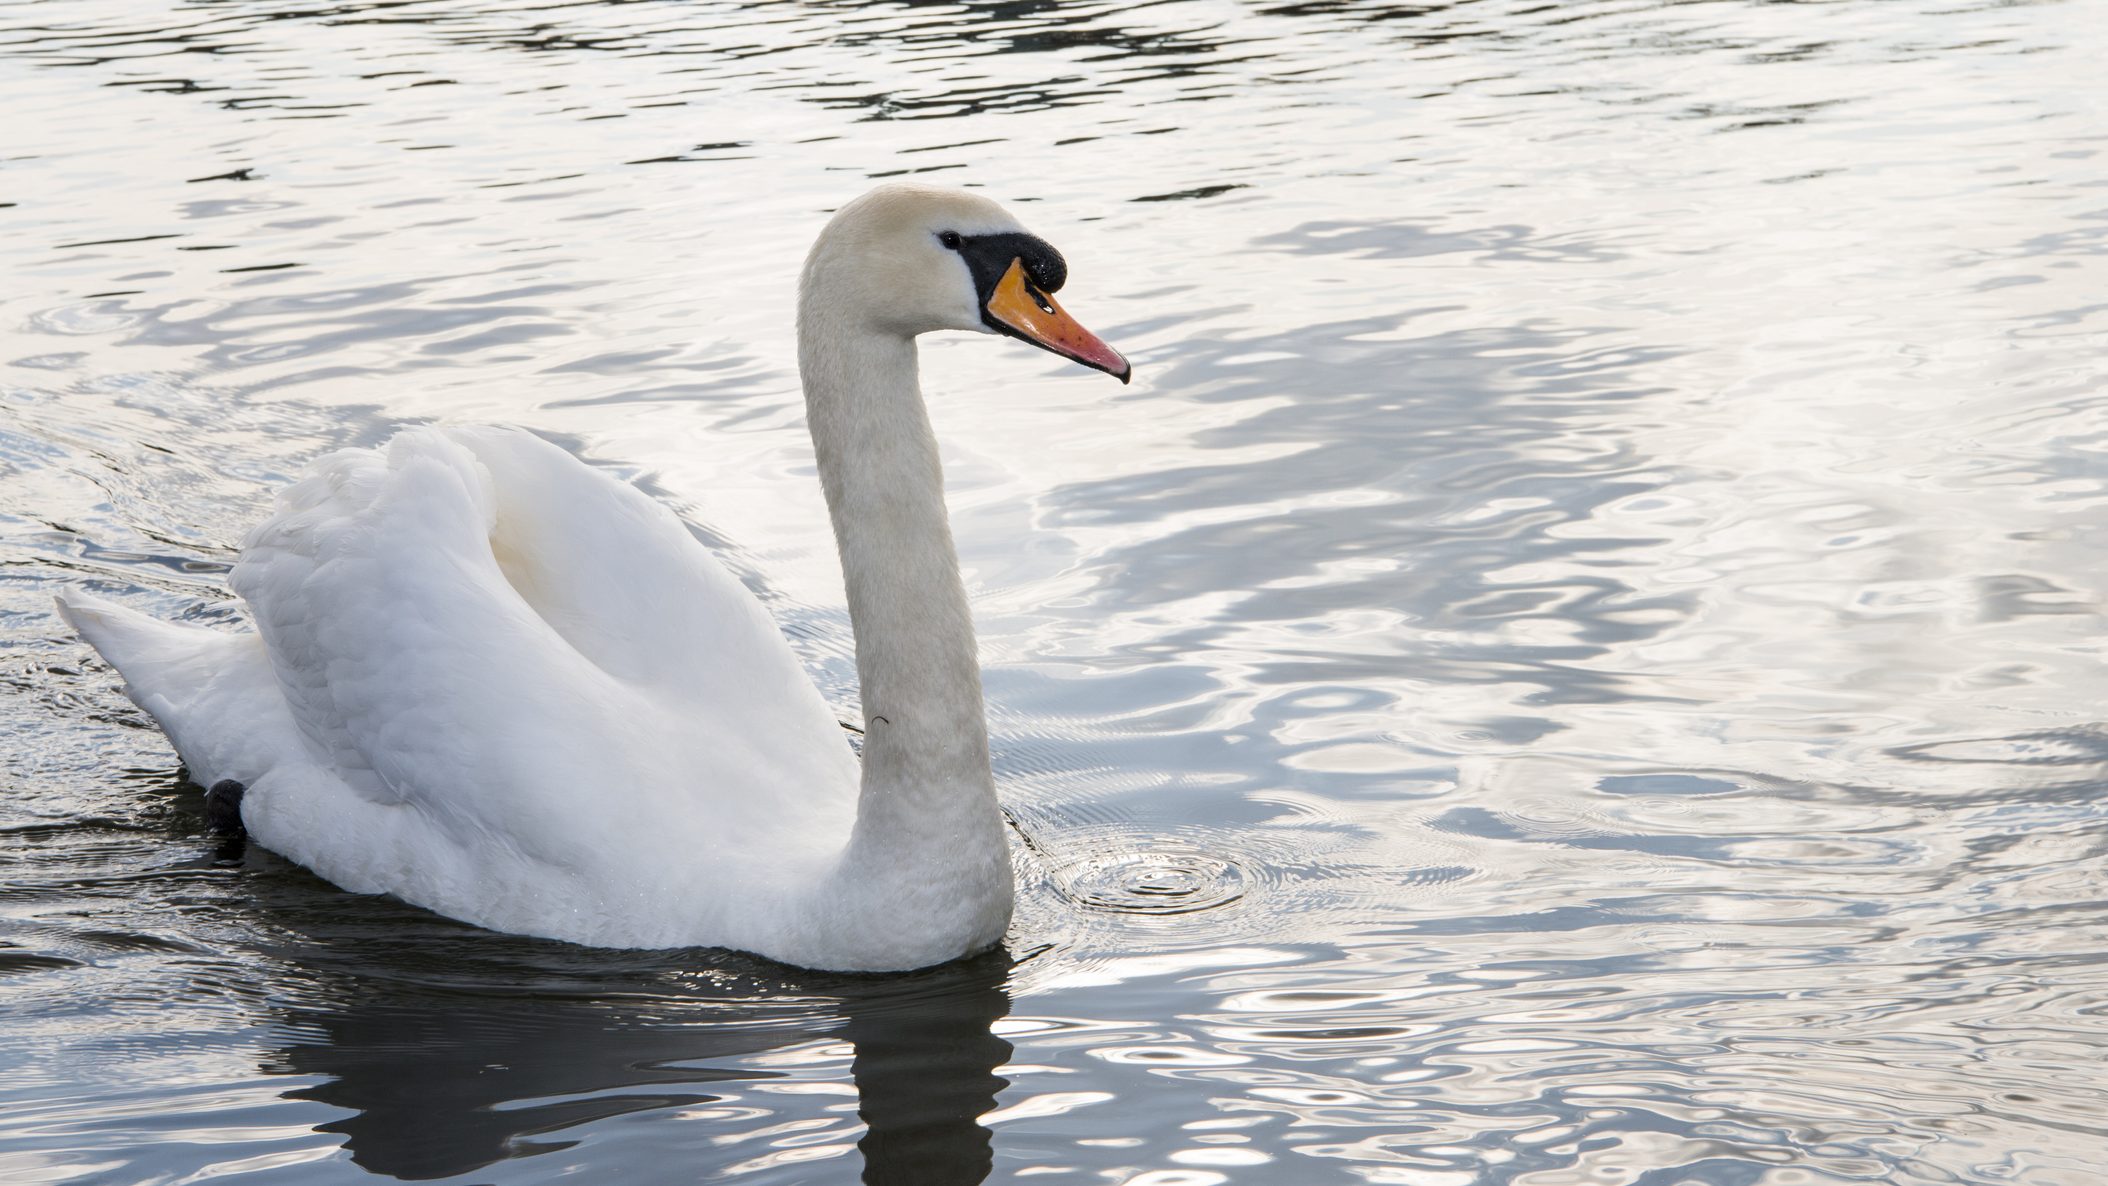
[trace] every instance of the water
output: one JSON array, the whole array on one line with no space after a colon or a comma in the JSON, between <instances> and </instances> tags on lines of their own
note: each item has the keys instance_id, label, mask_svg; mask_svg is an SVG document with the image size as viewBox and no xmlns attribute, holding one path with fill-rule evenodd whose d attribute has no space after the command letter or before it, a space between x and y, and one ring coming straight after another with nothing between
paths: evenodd
<instances>
[{"instance_id":1,"label":"water","mask_svg":"<svg viewBox=\"0 0 2108 1186\"><path fill-rule=\"evenodd\" d=\"M2093 1183L2108 1160L2108 675L2101 664L2108 548L2108 202L2094 4L1637 2L1257 5L149 4L74 0L0 5L0 604L6 785L0 820L0 1179L12 1183L680 1182L1613 1184ZM1019 210L1071 258L1067 306L1136 361L1130 389L1007 342L931 340L924 361L983 645L1001 791L1019 829L1021 912L1004 954L900 979L806 975L711 953L605 953L498 936L334 889L262 852L216 842L164 743L48 608L52 589L78 584L173 617L233 623L225 569L273 490L317 454L427 419L524 423L668 500L763 594L846 719L855 718L847 625L796 393L790 323L794 266L826 211L885 175L979 186Z\"/></svg>"}]
</instances>

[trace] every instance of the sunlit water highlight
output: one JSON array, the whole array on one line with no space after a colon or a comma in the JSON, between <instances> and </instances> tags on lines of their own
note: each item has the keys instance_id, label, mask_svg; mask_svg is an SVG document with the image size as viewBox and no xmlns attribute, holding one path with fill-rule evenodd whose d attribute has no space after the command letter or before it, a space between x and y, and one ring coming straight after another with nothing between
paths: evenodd
<instances>
[{"instance_id":1,"label":"sunlit water highlight","mask_svg":"<svg viewBox=\"0 0 2108 1186\"><path fill-rule=\"evenodd\" d=\"M2086 1183L2108 1162L2108 677L2101 664L2108 561L2108 195L2094 5L1939 2L966 5L64 3L0 4L0 674L8 690L0 842L0 1181L21 1182L675 1181L1511 1184ZM603 953L492 935L330 887L262 852L217 843L162 740L48 610L52 589L75 583L172 617L236 623L223 577L243 531L307 459L426 419L524 423L669 500L765 597L847 720L855 718L848 636L796 390L789 330L795 264L826 211L879 176L973 184L1021 209L1072 261L1066 305L1136 360L1132 388L987 340L931 341L924 360L983 645L1001 791L1017 825L1023 894L1007 954L901 979L804 975L708 953Z\"/></svg>"}]
</instances>

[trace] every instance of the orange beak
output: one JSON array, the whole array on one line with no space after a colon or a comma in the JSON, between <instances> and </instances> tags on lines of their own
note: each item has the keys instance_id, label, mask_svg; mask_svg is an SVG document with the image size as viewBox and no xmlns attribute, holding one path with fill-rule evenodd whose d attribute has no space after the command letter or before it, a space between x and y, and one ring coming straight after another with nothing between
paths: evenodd
<instances>
[{"instance_id":1,"label":"orange beak","mask_svg":"<svg viewBox=\"0 0 2108 1186\"><path fill-rule=\"evenodd\" d=\"M1050 296L1027 281L1023 261L1014 259L984 306L988 317L1003 331L1082 364L1103 371L1127 383L1131 376L1131 366L1124 357L1068 315Z\"/></svg>"}]
</instances>

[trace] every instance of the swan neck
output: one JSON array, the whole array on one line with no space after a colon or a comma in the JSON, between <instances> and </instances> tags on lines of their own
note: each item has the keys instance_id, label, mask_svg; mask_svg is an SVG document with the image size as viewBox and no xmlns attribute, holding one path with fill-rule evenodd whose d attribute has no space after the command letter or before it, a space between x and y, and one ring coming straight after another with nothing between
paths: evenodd
<instances>
[{"instance_id":1,"label":"swan neck","mask_svg":"<svg viewBox=\"0 0 2108 1186\"><path fill-rule=\"evenodd\" d=\"M915 910L961 913L960 927L986 929L999 908L1000 917L982 944L1000 938L1012 895L1006 838L992 783L978 659L971 617L946 514L938 449L919 388L917 352L912 337L851 322L814 295L810 284L800 315L800 362L811 434L843 569L865 720L862 789L843 874L882 897L943 898L914 905Z\"/></svg>"}]
</instances>

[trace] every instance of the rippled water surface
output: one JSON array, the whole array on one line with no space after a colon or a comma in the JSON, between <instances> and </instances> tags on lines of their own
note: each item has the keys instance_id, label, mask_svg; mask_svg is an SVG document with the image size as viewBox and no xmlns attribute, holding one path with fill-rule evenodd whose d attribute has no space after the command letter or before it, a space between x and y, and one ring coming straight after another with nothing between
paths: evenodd
<instances>
[{"instance_id":1,"label":"rippled water surface","mask_svg":"<svg viewBox=\"0 0 2108 1186\"><path fill-rule=\"evenodd\" d=\"M2098 82L2098 2L1717 2L725 4L54 0L0 5L0 765L0 1179L10 1183L668 1182L1621 1184L2087 1183L2108 1163L2108 399L2108 92ZM1131 388L999 340L932 339L924 363L980 629L1002 796L1016 823L1022 901L1005 954L905 978L805 975L707 952L608 953L498 936L333 888L264 852L216 841L164 741L49 609L53 589L82 585L165 615L235 624L226 566L274 490L317 454L427 420L523 423L670 501L766 599L845 718L855 719L850 639L797 393L790 325L795 265L826 212L882 176L972 185L1015 206L1071 258L1068 306L1136 360Z\"/></svg>"}]
</instances>

